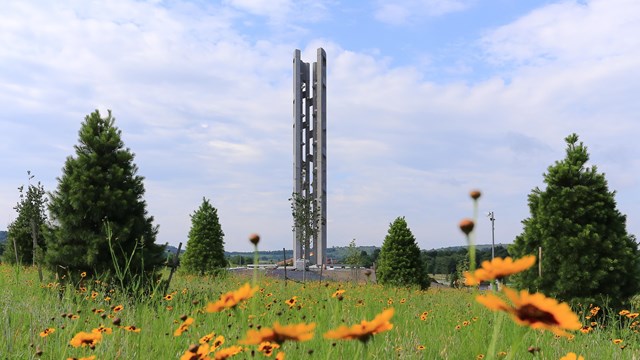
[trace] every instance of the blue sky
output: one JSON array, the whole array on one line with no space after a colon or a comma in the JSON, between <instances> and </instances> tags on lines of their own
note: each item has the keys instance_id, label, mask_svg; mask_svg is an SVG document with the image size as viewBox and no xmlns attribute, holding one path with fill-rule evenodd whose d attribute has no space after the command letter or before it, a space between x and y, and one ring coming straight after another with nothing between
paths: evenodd
<instances>
[{"instance_id":1,"label":"blue sky","mask_svg":"<svg viewBox=\"0 0 640 360\"><path fill-rule=\"evenodd\" d=\"M228 250L251 250L246 236L254 231L263 235L262 249L291 248L292 135L291 62L294 49L301 49L305 61L314 61L317 46L325 48L328 58L328 246L345 246L354 238L359 245L381 245L391 221L404 215L422 249L465 244L456 224L472 212L468 190L481 189L480 213L496 212L496 242L509 243L522 231L521 221L528 216L527 194L541 183L545 168L564 157L564 138L575 131L589 148L592 164L605 173L631 234L640 231L639 151L637 146L640 82L640 4L634 0L557 1L493 0L304 1L283 0L147 1L27 1L6 3L0 15L0 163L0 229L17 217L13 208L30 169L49 191L54 190L66 157L73 155L80 123L92 110L112 111L145 181L147 208L159 226L158 243L186 242L191 215L206 196L218 210ZM479 243L491 242L490 221L482 216L476 230Z\"/></svg>"}]
</instances>

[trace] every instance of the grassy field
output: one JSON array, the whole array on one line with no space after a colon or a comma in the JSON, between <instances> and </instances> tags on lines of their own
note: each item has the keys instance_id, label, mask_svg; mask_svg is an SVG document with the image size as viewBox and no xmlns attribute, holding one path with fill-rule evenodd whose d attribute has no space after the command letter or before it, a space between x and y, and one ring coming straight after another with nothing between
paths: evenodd
<instances>
[{"instance_id":1,"label":"grassy field","mask_svg":"<svg viewBox=\"0 0 640 360\"><path fill-rule=\"evenodd\" d=\"M213 333L225 337L221 349L236 345L246 336L248 330L270 327L277 321L281 324L315 323L314 338L305 342L285 342L270 357L284 351L287 359L479 359L500 358L523 359L558 359L571 351L590 359L640 359L640 339L633 319L619 314L620 310L638 311L633 309L601 309L596 316L586 319L591 313L588 307L576 310L584 324L592 329L589 333L574 332L575 338L566 338L516 325L506 314L489 311L473 299L479 292L471 289L433 289L426 291L404 288L390 288L369 284L355 285L351 282L309 282L302 284L258 276L259 292L235 308L216 313L208 313L202 310L226 292L238 289L252 278L239 276L208 278L179 275L175 276L168 293L159 292L131 297L113 290L102 282L87 278L74 286L63 289L56 283L39 284L36 270L0 265L0 306L2 326L0 330L0 359L60 359L88 357L95 355L95 359L179 359L192 344L197 344L203 336ZM352 325L368 320L390 307L396 309L392 319L393 329L374 335L369 342L324 339L323 334L342 325ZM94 348L70 346L70 342L78 332L89 332L101 326L111 329ZM266 358L255 345L242 346L244 350L233 358ZM178 337L174 333L187 317L193 318L193 324ZM494 335L496 343L494 355L486 353ZM341 299L332 296L338 289L345 290Z\"/></svg>"}]
</instances>

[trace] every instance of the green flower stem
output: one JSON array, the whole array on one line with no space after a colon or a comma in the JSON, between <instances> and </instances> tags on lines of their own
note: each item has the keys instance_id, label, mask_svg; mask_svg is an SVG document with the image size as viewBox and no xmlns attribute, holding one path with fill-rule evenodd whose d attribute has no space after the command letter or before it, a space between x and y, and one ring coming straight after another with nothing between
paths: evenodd
<instances>
[{"instance_id":1,"label":"green flower stem","mask_svg":"<svg viewBox=\"0 0 640 360\"><path fill-rule=\"evenodd\" d=\"M257 285L257 273L258 269L257 267L259 259L258 246L256 245L258 244L254 245L254 259L253 263L254 267L253 270L253 274L252 287L256 287Z\"/></svg>"},{"instance_id":2,"label":"green flower stem","mask_svg":"<svg viewBox=\"0 0 640 360\"><path fill-rule=\"evenodd\" d=\"M494 312L493 325L493 332L491 341L489 347L487 351L487 360L494 359L496 352L496 345L498 336L499 336L504 317L503 313Z\"/></svg>"}]
</instances>

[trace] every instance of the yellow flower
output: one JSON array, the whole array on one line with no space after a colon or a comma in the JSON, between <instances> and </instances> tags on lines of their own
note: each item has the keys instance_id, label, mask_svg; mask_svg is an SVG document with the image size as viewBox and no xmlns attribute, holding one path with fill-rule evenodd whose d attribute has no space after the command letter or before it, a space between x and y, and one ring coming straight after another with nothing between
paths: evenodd
<instances>
[{"instance_id":1,"label":"yellow flower","mask_svg":"<svg viewBox=\"0 0 640 360\"><path fill-rule=\"evenodd\" d=\"M632 319L634 319L639 316L639 313L629 313L631 314L627 314L626 317Z\"/></svg>"},{"instance_id":2,"label":"yellow flower","mask_svg":"<svg viewBox=\"0 0 640 360\"><path fill-rule=\"evenodd\" d=\"M285 360L285 353L283 352L279 352L276 356L275 360Z\"/></svg>"},{"instance_id":3,"label":"yellow flower","mask_svg":"<svg viewBox=\"0 0 640 360\"><path fill-rule=\"evenodd\" d=\"M424 350L427 348L423 345L419 345L415 348L418 350Z\"/></svg>"},{"instance_id":4,"label":"yellow flower","mask_svg":"<svg viewBox=\"0 0 640 360\"><path fill-rule=\"evenodd\" d=\"M280 344L287 340L298 341L307 341L313 338L314 335L313 330L317 324L313 323L309 324L300 323L302 324L282 326L277 322L275 322L272 328L263 328L259 330L254 330L252 329L248 331L245 339L240 341L239 344L252 345L256 345L266 341L273 342Z\"/></svg>"},{"instance_id":5,"label":"yellow flower","mask_svg":"<svg viewBox=\"0 0 640 360\"><path fill-rule=\"evenodd\" d=\"M173 295L172 294L168 294L162 298L165 300L170 301L173 299Z\"/></svg>"},{"instance_id":6,"label":"yellow flower","mask_svg":"<svg viewBox=\"0 0 640 360\"><path fill-rule=\"evenodd\" d=\"M94 360L96 359L96 355L90 355L92 356L77 358L72 358L70 357L66 359L68 360Z\"/></svg>"},{"instance_id":7,"label":"yellow flower","mask_svg":"<svg viewBox=\"0 0 640 360\"><path fill-rule=\"evenodd\" d=\"M194 319L190 317L186 318L183 323L174 331L174 335L175 337L180 336L183 332L187 331L190 326L194 321Z\"/></svg>"},{"instance_id":8,"label":"yellow flower","mask_svg":"<svg viewBox=\"0 0 640 360\"><path fill-rule=\"evenodd\" d=\"M123 310L124 308L124 306L122 305L118 305L114 307L113 307L112 311L115 312L119 312Z\"/></svg>"},{"instance_id":9,"label":"yellow flower","mask_svg":"<svg viewBox=\"0 0 640 360\"><path fill-rule=\"evenodd\" d=\"M582 356L576 356L578 355L572 352L569 352L564 356L559 359L560 360L584 360L584 357Z\"/></svg>"},{"instance_id":10,"label":"yellow flower","mask_svg":"<svg viewBox=\"0 0 640 360\"><path fill-rule=\"evenodd\" d=\"M389 321L394 313L394 308L389 308L376 316L372 321L368 321L364 320L359 324L354 325L350 327L344 326L344 325L335 330L331 330L324 334L324 337L330 339L336 339L347 340L356 339L366 343L374 334L390 330L394 327Z\"/></svg>"},{"instance_id":11,"label":"yellow flower","mask_svg":"<svg viewBox=\"0 0 640 360\"><path fill-rule=\"evenodd\" d=\"M46 337L52 334L57 330L53 328L46 328L45 330L40 333L40 337Z\"/></svg>"},{"instance_id":12,"label":"yellow flower","mask_svg":"<svg viewBox=\"0 0 640 360\"><path fill-rule=\"evenodd\" d=\"M98 332L93 332L89 333L85 332L79 332L70 340L69 344L76 348L79 347L89 346L92 349L94 349L96 344L102 340L102 333Z\"/></svg>"},{"instance_id":13,"label":"yellow flower","mask_svg":"<svg viewBox=\"0 0 640 360\"><path fill-rule=\"evenodd\" d=\"M624 316L630 313L630 311L628 310L621 310L619 313L619 315Z\"/></svg>"},{"instance_id":14,"label":"yellow flower","mask_svg":"<svg viewBox=\"0 0 640 360\"><path fill-rule=\"evenodd\" d=\"M85 272L83 272L80 274L81 278L85 278L87 275L87 273Z\"/></svg>"},{"instance_id":15,"label":"yellow flower","mask_svg":"<svg viewBox=\"0 0 640 360\"><path fill-rule=\"evenodd\" d=\"M503 290L513 305L509 305L493 294L476 296L476 300L488 308L495 311L504 311L510 314L516 323L536 329L544 329L552 331L555 335L568 336L570 335L563 330L578 330L583 327L577 316L566 303L558 303L555 299L546 297L541 293L530 294L527 290L522 290L519 294L515 291L504 286Z\"/></svg>"},{"instance_id":16,"label":"yellow flower","mask_svg":"<svg viewBox=\"0 0 640 360\"><path fill-rule=\"evenodd\" d=\"M252 297L254 293L258 291L258 286L252 288L247 282L246 284L237 290L226 293L221 296L217 302L213 303L209 303L205 310L210 313L215 312L219 312L227 308L233 308L238 305L241 301L246 300Z\"/></svg>"},{"instance_id":17,"label":"yellow flower","mask_svg":"<svg viewBox=\"0 0 640 360\"><path fill-rule=\"evenodd\" d=\"M465 281L465 285L472 286L478 285L481 281L487 281L496 279L500 279L506 276L521 272L533 266L536 260L536 256L530 255L517 260L513 261L511 257L501 258L495 258L490 261L487 260L482 262L481 267L472 274L468 272L464 272Z\"/></svg>"},{"instance_id":18,"label":"yellow flower","mask_svg":"<svg viewBox=\"0 0 640 360\"><path fill-rule=\"evenodd\" d=\"M621 339L614 339L611 341L615 344L619 344L623 342L623 340Z\"/></svg>"},{"instance_id":19,"label":"yellow flower","mask_svg":"<svg viewBox=\"0 0 640 360\"><path fill-rule=\"evenodd\" d=\"M217 360L223 360L235 355L239 353L243 350L243 348L239 346L232 346L227 348L220 350L214 354L214 359Z\"/></svg>"}]
</instances>

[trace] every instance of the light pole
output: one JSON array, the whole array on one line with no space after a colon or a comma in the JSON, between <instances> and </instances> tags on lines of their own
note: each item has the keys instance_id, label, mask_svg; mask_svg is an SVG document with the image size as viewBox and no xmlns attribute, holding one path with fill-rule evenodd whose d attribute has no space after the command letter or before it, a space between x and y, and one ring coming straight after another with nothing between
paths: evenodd
<instances>
[{"instance_id":1,"label":"light pole","mask_svg":"<svg viewBox=\"0 0 640 360\"><path fill-rule=\"evenodd\" d=\"M492 224L492 249L491 247L492 253L492 260L494 259L495 255L495 221L494 212L492 211L487 214L487 215Z\"/></svg>"}]
</instances>

